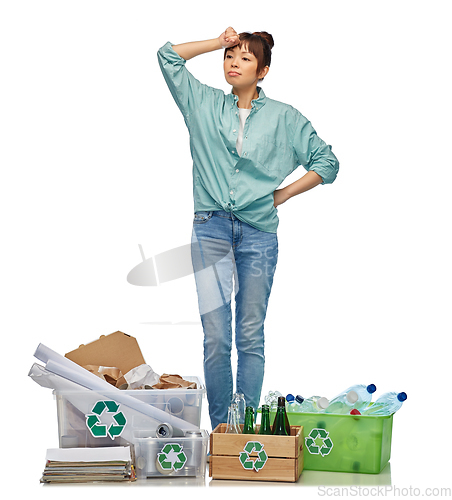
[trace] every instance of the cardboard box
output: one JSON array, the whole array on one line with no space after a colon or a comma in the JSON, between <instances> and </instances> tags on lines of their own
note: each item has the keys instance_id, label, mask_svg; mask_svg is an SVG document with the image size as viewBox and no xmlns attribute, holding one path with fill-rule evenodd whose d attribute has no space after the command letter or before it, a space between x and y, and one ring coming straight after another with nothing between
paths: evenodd
<instances>
[{"instance_id":1,"label":"cardboard box","mask_svg":"<svg viewBox=\"0 0 452 500\"><path fill-rule=\"evenodd\" d=\"M215 479L274 481L296 482L303 469L303 449L304 443L302 426L291 426L291 436L282 436L251 434L225 434L227 424L222 423L210 434L210 451L209 476Z\"/></svg>"},{"instance_id":2,"label":"cardboard box","mask_svg":"<svg viewBox=\"0 0 452 500\"><path fill-rule=\"evenodd\" d=\"M85 345L80 345L79 348L65 354L65 357L71 360L81 366L92 365L114 367L119 368L123 375L139 365L146 364L137 341L135 338L120 331L118 331L106 336L102 335L99 339Z\"/></svg>"}]
</instances>

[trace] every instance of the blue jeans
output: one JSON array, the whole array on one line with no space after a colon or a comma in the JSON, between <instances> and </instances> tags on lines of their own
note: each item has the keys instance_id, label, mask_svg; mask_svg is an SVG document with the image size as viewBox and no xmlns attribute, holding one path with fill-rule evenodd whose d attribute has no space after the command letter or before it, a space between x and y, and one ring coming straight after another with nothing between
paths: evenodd
<instances>
[{"instance_id":1,"label":"blue jeans","mask_svg":"<svg viewBox=\"0 0 452 500\"><path fill-rule=\"evenodd\" d=\"M227 422L228 407L233 395L233 382L231 362L232 334L232 321L231 298L233 287L235 292L235 341L238 359L236 382L236 392L244 393L246 405L258 409L264 374L264 322L278 256L277 234L260 231L237 219L232 213L224 211L196 212L193 225L192 244L192 260L196 283L199 307L204 334L204 372L212 430L220 423Z\"/></svg>"}]
</instances>

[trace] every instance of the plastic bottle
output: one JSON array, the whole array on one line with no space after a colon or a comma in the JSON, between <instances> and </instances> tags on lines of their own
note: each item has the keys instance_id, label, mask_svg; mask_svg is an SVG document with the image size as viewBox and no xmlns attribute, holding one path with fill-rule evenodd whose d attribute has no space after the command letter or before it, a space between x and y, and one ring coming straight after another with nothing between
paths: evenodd
<instances>
[{"instance_id":1,"label":"plastic bottle","mask_svg":"<svg viewBox=\"0 0 452 500\"><path fill-rule=\"evenodd\" d=\"M368 386L362 385L355 385L350 387L333 398L324 413L341 414L348 414L353 409L359 409L368 406L372 398L372 394L375 392L376 388L374 384L369 384Z\"/></svg>"},{"instance_id":2,"label":"plastic bottle","mask_svg":"<svg viewBox=\"0 0 452 500\"><path fill-rule=\"evenodd\" d=\"M283 395L278 391L269 391L267 395L265 397L265 404L269 405L271 410L275 410L278 403L278 397L280 397Z\"/></svg>"},{"instance_id":3,"label":"plastic bottle","mask_svg":"<svg viewBox=\"0 0 452 500\"><path fill-rule=\"evenodd\" d=\"M307 413L323 413L326 408L328 407L329 403L328 399L323 397L317 396L313 396L305 399L300 406L300 412Z\"/></svg>"},{"instance_id":4,"label":"plastic bottle","mask_svg":"<svg viewBox=\"0 0 452 500\"><path fill-rule=\"evenodd\" d=\"M293 410L295 402L295 397L291 394L287 394L286 397L286 412L289 413L295 411Z\"/></svg>"},{"instance_id":5,"label":"plastic bottle","mask_svg":"<svg viewBox=\"0 0 452 500\"><path fill-rule=\"evenodd\" d=\"M358 394L358 398L357 402L353 406L353 408L359 410L368 406L372 399L372 397L376 390L375 384L363 385L365 384L360 384L349 387L345 392L354 391Z\"/></svg>"},{"instance_id":6,"label":"plastic bottle","mask_svg":"<svg viewBox=\"0 0 452 500\"><path fill-rule=\"evenodd\" d=\"M287 405L286 409L287 413L297 413L301 411L301 404L303 403L304 399L302 396L298 395ZM289 395L286 398L287 401L287 398Z\"/></svg>"},{"instance_id":7,"label":"plastic bottle","mask_svg":"<svg viewBox=\"0 0 452 500\"><path fill-rule=\"evenodd\" d=\"M344 414L348 413L353 409L354 405L358 400L358 394L353 390L341 394L333 398L328 406L325 410L325 413L340 414Z\"/></svg>"},{"instance_id":8,"label":"plastic bottle","mask_svg":"<svg viewBox=\"0 0 452 500\"><path fill-rule=\"evenodd\" d=\"M405 392L388 392L379 397L374 403L369 405L365 408L360 410L362 415L390 415L394 413L399 410L402 406L403 402L408 398Z\"/></svg>"}]
</instances>

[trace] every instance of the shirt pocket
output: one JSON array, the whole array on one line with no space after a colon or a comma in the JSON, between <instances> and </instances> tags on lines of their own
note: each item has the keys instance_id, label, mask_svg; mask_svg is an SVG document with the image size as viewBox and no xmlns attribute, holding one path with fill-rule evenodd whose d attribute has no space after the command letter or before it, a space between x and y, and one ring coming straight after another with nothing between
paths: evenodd
<instances>
[{"instance_id":1,"label":"shirt pocket","mask_svg":"<svg viewBox=\"0 0 452 500\"><path fill-rule=\"evenodd\" d=\"M260 165L266 169L269 173L278 174L285 172L293 167L294 159L294 155L293 148L286 142L278 142L271 137L265 136L259 142L257 153L257 159Z\"/></svg>"}]
</instances>

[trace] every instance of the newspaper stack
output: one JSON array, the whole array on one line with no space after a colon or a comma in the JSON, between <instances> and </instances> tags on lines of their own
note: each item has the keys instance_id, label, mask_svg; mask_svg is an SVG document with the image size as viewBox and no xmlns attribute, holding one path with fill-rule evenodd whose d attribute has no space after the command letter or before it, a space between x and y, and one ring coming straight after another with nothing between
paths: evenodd
<instances>
[{"instance_id":1,"label":"newspaper stack","mask_svg":"<svg viewBox=\"0 0 452 500\"><path fill-rule=\"evenodd\" d=\"M48 449L46 456L46 465L41 479L41 483L81 483L99 481L134 481L136 477L131 457L130 447L121 447L85 448L64 448Z\"/></svg>"}]
</instances>

